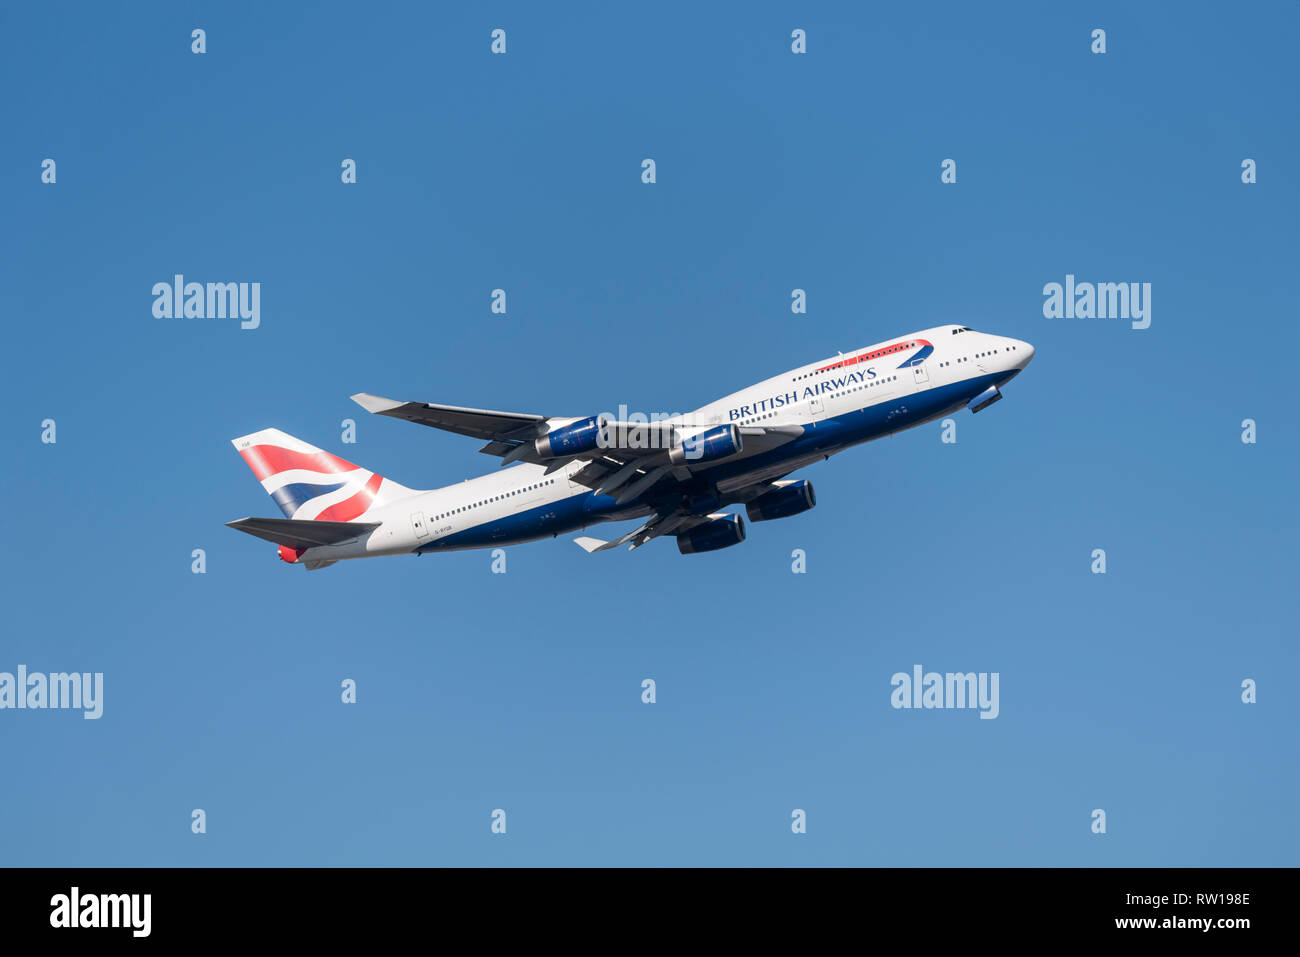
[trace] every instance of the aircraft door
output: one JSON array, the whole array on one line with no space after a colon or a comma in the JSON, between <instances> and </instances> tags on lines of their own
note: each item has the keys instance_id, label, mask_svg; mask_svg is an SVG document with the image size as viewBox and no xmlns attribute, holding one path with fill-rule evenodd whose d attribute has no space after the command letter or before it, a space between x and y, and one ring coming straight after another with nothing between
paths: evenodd
<instances>
[{"instance_id":1,"label":"aircraft door","mask_svg":"<svg viewBox=\"0 0 1300 957\"><path fill-rule=\"evenodd\" d=\"M411 514L411 520L417 541L428 536L429 531L422 511L418 511Z\"/></svg>"},{"instance_id":2,"label":"aircraft door","mask_svg":"<svg viewBox=\"0 0 1300 957\"><path fill-rule=\"evenodd\" d=\"M913 377L914 384L919 388L924 388L928 387L929 378L928 373L924 364L919 364L912 367Z\"/></svg>"},{"instance_id":3,"label":"aircraft door","mask_svg":"<svg viewBox=\"0 0 1300 957\"><path fill-rule=\"evenodd\" d=\"M821 420L825 414L825 410L822 402L820 396L813 396L810 400L810 417L813 422Z\"/></svg>"}]
</instances>

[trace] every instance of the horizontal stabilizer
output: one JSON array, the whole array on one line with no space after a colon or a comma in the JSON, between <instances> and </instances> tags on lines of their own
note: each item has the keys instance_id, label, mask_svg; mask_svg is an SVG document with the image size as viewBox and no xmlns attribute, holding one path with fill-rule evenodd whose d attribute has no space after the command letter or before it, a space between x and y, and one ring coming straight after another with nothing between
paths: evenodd
<instances>
[{"instance_id":1,"label":"horizontal stabilizer","mask_svg":"<svg viewBox=\"0 0 1300 957\"><path fill-rule=\"evenodd\" d=\"M227 523L231 527L259 538L298 550L305 550L312 547L338 544L355 539L376 529L382 523L343 522L266 518L245 518Z\"/></svg>"}]
</instances>

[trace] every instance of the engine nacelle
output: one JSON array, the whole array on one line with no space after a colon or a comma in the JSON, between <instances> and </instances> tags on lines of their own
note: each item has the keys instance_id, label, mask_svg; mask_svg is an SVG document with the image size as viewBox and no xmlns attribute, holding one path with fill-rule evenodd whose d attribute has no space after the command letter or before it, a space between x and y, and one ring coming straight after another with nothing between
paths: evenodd
<instances>
[{"instance_id":1,"label":"engine nacelle","mask_svg":"<svg viewBox=\"0 0 1300 957\"><path fill-rule=\"evenodd\" d=\"M534 441L533 448L539 458L548 459L585 454L598 448L607 449L641 450L670 449L677 443L677 434L674 426L665 421L642 422L638 421L619 421L603 415L584 418L555 429Z\"/></svg>"},{"instance_id":2,"label":"engine nacelle","mask_svg":"<svg viewBox=\"0 0 1300 957\"><path fill-rule=\"evenodd\" d=\"M1004 398L996 386L991 386L969 402L968 405L972 413L976 413Z\"/></svg>"},{"instance_id":3,"label":"engine nacelle","mask_svg":"<svg viewBox=\"0 0 1300 957\"><path fill-rule=\"evenodd\" d=\"M806 480L800 480L791 482L765 494L747 504L746 511L750 521L759 522L792 516L809 510L815 506L816 498L812 483Z\"/></svg>"},{"instance_id":4,"label":"engine nacelle","mask_svg":"<svg viewBox=\"0 0 1300 957\"><path fill-rule=\"evenodd\" d=\"M539 457L548 458L581 454L596 449L600 443L601 431L604 424L599 416L590 416L553 430L549 433L535 440L534 448Z\"/></svg>"},{"instance_id":5,"label":"engine nacelle","mask_svg":"<svg viewBox=\"0 0 1300 957\"><path fill-rule=\"evenodd\" d=\"M743 446L739 428L732 423L707 430L685 439L669 452L669 460L672 465L677 466L703 464L741 453Z\"/></svg>"},{"instance_id":6,"label":"engine nacelle","mask_svg":"<svg viewBox=\"0 0 1300 957\"><path fill-rule=\"evenodd\" d=\"M739 515L728 515L700 525L677 537L678 547L682 555L716 550L732 546L744 541L746 536L744 520Z\"/></svg>"}]
</instances>

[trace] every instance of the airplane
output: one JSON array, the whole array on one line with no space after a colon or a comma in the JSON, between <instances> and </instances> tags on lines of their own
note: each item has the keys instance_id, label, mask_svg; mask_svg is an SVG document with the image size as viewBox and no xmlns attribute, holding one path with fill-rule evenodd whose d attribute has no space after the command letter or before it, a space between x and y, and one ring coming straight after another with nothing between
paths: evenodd
<instances>
[{"instance_id":1,"label":"airplane","mask_svg":"<svg viewBox=\"0 0 1300 957\"><path fill-rule=\"evenodd\" d=\"M979 332L965 326L945 324L790 370L710 403L692 413L663 417L594 415L566 418L394 400L364 393L351 396L366 411L487 441L479 451L502 459L497 471L444 488L415 491L273 428L231 440L283 513L284 518L242 518L227 525L277 545L281 560L315 570L345 559L498 547L558 536L601 523L645 519L637 528L611 540L580 536L574 541L589 553L626 545L633 550L660 536L673 535L682 555L716 551L746 540L745 519L722 509L742 504L751 523L786 518L816 506L812 482L787 475L851 447L913 428L968 407L975 414L1002 399L1001 389L1033 360L1035 348L1025 341Z\"/></svg>"}]
</instances>

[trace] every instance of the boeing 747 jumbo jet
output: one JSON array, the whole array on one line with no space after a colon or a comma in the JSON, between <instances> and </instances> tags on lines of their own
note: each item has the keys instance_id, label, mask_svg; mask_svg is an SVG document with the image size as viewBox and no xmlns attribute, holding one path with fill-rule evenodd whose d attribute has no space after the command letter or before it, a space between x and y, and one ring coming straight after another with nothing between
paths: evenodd
<instances>
[{"instance_id":1,"label":"boeing 747 jumbo jet","mask_svg":"<svg viewBox=\"0 0 1300 957\"><path fill-rule=\"evenodd\" d=\"M791 370L715 401L692 413L648 421L604 415L562 418L391 400L363 393L351 397L367 411L487 441L480 451L514 466L440 489L415 491L272 428L232 440L235 447L282 510L285 518L243 518L228 525L278 545L281 559L313 570L352 558L496 547L552 537L603 523L645 518L637 528L610 541L580 536L575 542L590 553L626 544L634 549L661 535L673 535L683 555L738 545L746 536L744 519L721 509L742 503L752 523L786 517L811 509L816 501L811 482L786 476L845 449L938 419L968 406L975 414L1003 398L1000 390L1032 360L1035 348L1025 342L948 324Z\"/></svg>"}]
</instances>

